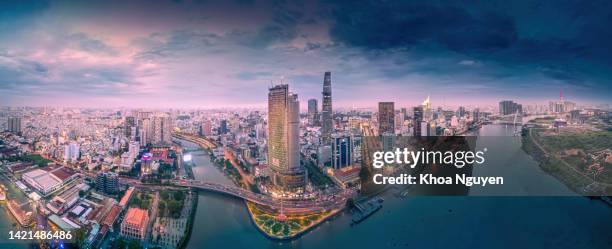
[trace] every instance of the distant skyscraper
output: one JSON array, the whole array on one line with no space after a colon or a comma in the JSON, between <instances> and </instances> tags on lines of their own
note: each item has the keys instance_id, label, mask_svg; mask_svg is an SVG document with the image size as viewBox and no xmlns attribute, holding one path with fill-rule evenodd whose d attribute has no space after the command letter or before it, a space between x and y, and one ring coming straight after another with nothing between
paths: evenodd
<instances>
[{"instance_id":1,"label":"distant skyscraper","mask_svg":"<svg viewBox=\"0 0 612 249\"><path fill-rule=\"evenodd\" d=\"M321 122L322 127L321 130L322 139L322 143L328 145L331 143L331 135L333 131L333 124L332 99L331 76L331 72L325 72L324 77L322 96Z\"/></svg>"},{"instance_id":2,"label":"distant skyscraper","mask_svg":"<svg viewBox=\"0 0 612 249\"><path fill-rule=\"evenodd\" d=\"M575 109L575 103L568 101L565 100L562 89L561 89L560 93L560 97L559 101L550 101L549 106L549 111L552 113L562 113L569 112Z\"/></svg>"},{"instance_id":3,"label":"distant skyscraper","mask_svg":"<svg viewBox=\"0 0 612 249\"><path fill-rule=\"evenodd\" d=\"M522 105L521 105L510 100L504 100L499 102L499 114L502 115L512 115L518 112L519 114L522 113Z\"/></svg>"},{"instance_id":4,"label":"distant skyscraper","mask_svg":"<svg viewBox=\"0 0 612 249\"><path fill-rule=\"evenodd\" d=\"M395 119L394 106L394 102L379 102L378 105L378 116L379 130L379 134L394 134L395 132L395 127L394 123Z\"/></svg>"},{"instance_id":5,"label":"distant skyscraper","mask_svg":"<svg viewBox=\"0 0 612 249\"><path fill-rule=\"evenodd\" d=\"M479 108L475 108L473 111L472 119L474 122L478 122L480 119L480 112Z\"/></svg>"},{"instance_id":6,"label":"distant skyscraper","mask_svg":"<svg viewBox=\"0 0 612 249\"><path fill-rule=\"evenodd\" d=\"M421 136L431 136L432 134L430 127L430 124L426 121L421 121L421 122L418 128L421 130L420 133Z\"/></svg>"},{"instance_id":7,"label":"distant skyscraper","mask_svg":"<svg viewBox=\"0 0 612 249\"><path fill-rule=\"evenodd\" d=\"M458 110L457 111L457 116L462 117L464 117L466 114L466 110L464 106L459 106Z\"/></svg>"},{"instance_id":8,"label":"distant skyscraper","mask_svg":"<svg viewBox=\"0 0 612 249\"><path fill-rule=\"evenodd\" d=\"M422 106L423 110L423 120L429 121L433 119L430 97L428 96L423 102L421 106Z\"/></svg>"},{"instance_id":9,"label":"distant skyscraper","mask_svg":"<svg viewBox=\"0 0 612 249\"><path fill-rule=\"evenodd\" d=\"M209 120L207 119L203 121L201 125L201 135L206 136L211 136L212 134L212 122Z\"/></svg>"},{"instance_id":10,"label":"distant skyscraper","mask_svg":"<svg viewBox=\"0 0 612 249\"><path fill-rule=\"evenodd\" d=\"M400 110L401 120L403 121L407 119L408 117L408 115L407 108L401 108Z\"/></svg>"},{"instance_id":11,"label":"distant skyscraper","mask_svg":"<svg viewBox=\"0 0 612 249\"><path fill-rule=\"evenodd\" d=\"M349 166L353 163L353 143L351 137L342 135L343 136L335 136L333 139L334 142L332 148L332 165L334 169L338 169L343 168Z\"/></svg>"},{"instance_id":12,"label":"distant skyscraper","mask_svg":"<svg viewBox=\"0 0 612 249\"><path fill-rule=\"evenodd\" d=\"M218 134L221 135L225 134L227 133L229 129L228 128L228 121L226 120L221 120L220 123L220 125L218 129Z\"/></svg>"},{"instance_id":13,"label":"distant skyscraper","mask_svg":"<svg viewBox=\"0 0 612 249\"><path fill-rule=\"evenodd\" d=\"M64 161L69 162L74 162L78 161L78 158L80 154L80 150L79 146L76 142L72 142L69 144L64 146Z\"/></svg>"},{"instance_id":14,"label":"distant skyscraper","mask_svg":"<svg viewBox=\"0 0 612 249\"><path fill-rule=\"evenodd\" d=\"M135 117L131 116L127 116L125 119L124 124L124 129L125 135L127 138L131 138L132 136L132 127L135 127L136 125L136 121Z\"/></svg>"},{"instance_id":15,"label":"distant skyscraper","mask_svg":"<svg viewBox=\"0 0 612 249\"><path fill-rule=\"evenodd\" d=\"M310 126L314 126L318 125L318 108L317 99L309 99L308 102L308 123Z\"/></svg>"},{"instance_id":16,"label":"distant skyscraper","mask_svg":"<svg viewBox=\"0 0 612 249\"><path fill-rule=\"evenodd\" d=\"M9 117L8 120L7 126L7 130L12 133L17 133L21 132L21 117Z\"/></svg>"},{"instance_id":17,"label":"distant skyscraper","mask_svg":"<svg viewBox=\"0 0 612 249\"><path fill-rule=\"evenodd\" d=\"M151 123L151 121L149 118L145 118L140 121L141 122L140 127L140 143L142 146L146 146L152 143L152 135L153 131Z\"/></svg>"},{"instance_id":18,"label":"distant skyscraper","mask_svg":"<svg viewBox=\"0 0 612 249\"><path fill-rule=\"evenodd\" d=\"M153 129L152 143L158 145L166 144L171 144L172 142L171 131L172 133L172 121L171 117L167 116L155 116L152 123Z\"/></svg>"},{"instance_id":19,"label":"distant skyscraper","mask_svg":"<svg viewBox=\"0 0 612 249\"><path fill-rule=\"evenodd\" d=\"M138 112L137 112L136 116L138 123L139 126L141 124L139 123L145 119L148 119L152 117L152 112L148 112L140 111Z\"/></svg>"},{"instance_id":20,"label":"distant skyscraper","mask_svg":"<svg viewBox=\"0 0 612 249\"><path fill-rule=\"evenodd\" d=\"M417 106L419 107L414 107L413 129L414 136L416 137L420 137L421 135L421 124L423 120L423 107L421 106Z\"/></svg>"},{"instance_id":21,"label":"distant skyscraper","mask_svg":"<svg viewBox=\"0 0 612 249\"><path fill-rule=\"evenodd\" d=\"M299 133L299 103L297 99L297 95L289 92L288 84L281 84L273 87L269 89L268 102L268 127L269 131L268 148L268 163L273 172L272 180L274 185L285 191L291 191L302 190L306 183L305 171L300 162Z\"/></svg>"}]
</instances>

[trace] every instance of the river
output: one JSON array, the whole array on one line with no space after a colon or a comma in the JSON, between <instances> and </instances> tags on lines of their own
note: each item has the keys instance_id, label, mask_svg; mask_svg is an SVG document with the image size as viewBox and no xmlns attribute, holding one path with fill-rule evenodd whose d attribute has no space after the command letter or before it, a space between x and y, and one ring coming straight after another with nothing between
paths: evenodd
<instances>
[{"instance_id":1,"label":"river","mask_svg":"<svg viewBox=\"0 0 612 249\"><path fill-rule=\"evenodd\" d=\"M612 243L612 208L601 202L577 196L561 183L541 170L536 162L520 149L520 138L499 141L495 136L511 136L513 129L502 125L486 125L477 133L489 137L478 138L477 149L486 147L491 151L504 151L491 156L487 163L505 166L494 169L505 171L505 176L518 178L526 196L535 188L554 197L497 196L474 196L452 197L429 196L398 198L388 191L384 196L385 201L382 209L358 225L351 226L350 213L342 213L299 238L285 242L270 240L257 230L251 221L243 200L212 193L200 193L192 235L187 249L214 248L350 248L521 248L609 248ZM193 159L195 163L194 172L196 178L230 184L229 180L214 166L203 152L195 152ZM490 166L474 169L474 176L492 174ZM499 194L500 190L493 189L491 195ZM186 146L196 146L186 141ZM541 186L546 186L546 190L540 190ZM481 194L483 190L473 189Z\"/></svg>"}]
</instances>

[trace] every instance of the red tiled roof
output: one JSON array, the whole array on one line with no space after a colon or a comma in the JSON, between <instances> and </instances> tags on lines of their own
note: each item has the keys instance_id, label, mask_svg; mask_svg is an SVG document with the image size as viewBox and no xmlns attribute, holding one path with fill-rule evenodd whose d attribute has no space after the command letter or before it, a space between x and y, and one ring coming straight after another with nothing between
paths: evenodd
<instances>
[{"instance_id":1,"label":"red tiled roof","mask_svg":"<svg viewBox=\"0 0 612 249\"><path fill-rule=\"evenodd\" d=\"M112 226L117 218L121 210L121 207L117 205L114 205L109 212L103 221L102 224L109 225L107 226Z\"/></svg>"}]
</instances>

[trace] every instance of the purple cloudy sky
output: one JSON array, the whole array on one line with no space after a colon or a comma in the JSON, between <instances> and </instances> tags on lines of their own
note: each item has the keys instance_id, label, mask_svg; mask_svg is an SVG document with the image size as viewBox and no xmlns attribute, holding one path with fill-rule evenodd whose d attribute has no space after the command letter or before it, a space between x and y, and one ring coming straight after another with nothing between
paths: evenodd
<instances>
[{"instance_id":1,"label":"purple cloudy sky","mask_svg":"<svg viewBox=\"0 0 612 249\"><path fill-rule=\"evenodd\" d=\"M567 98L582 103L609 103L612 89L612 5L605 1L570 1L543 3L512 1L486 1L465 3L372 1L344 4L333 1L236 1L128 1L91 1L80 3L57 1L1 1L0 9L0 105L124 106L145 107L188 107L265 106L268 85L284 80L300 97L303 107L308 98L320 98L324 71L332 71L334 106L374 106L377 101L395 101L402 105L419 104L429 93L435 106L443 103L449 105L493 104L502 99L513 99L525 103L542 102L557 98L562 87Z\"/></svg>"}]
</instances>

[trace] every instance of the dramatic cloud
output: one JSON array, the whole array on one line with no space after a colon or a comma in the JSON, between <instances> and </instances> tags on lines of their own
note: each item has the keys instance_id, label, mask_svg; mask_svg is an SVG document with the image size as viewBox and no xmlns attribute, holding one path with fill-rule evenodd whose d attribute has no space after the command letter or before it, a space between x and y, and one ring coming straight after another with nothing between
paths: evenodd
<instances>
[{"instance_id":1,"label":"dramatic cloud","mask_svg":"<svg viewBox=\"0 0 612 249\"><path fill-rule=\"evenodd\" d=\"M555 98L561 87L577 101L606 102L612 93L612 7L605 1L524 2L502 1L470 2L346 1L263 1L128 1L71 2L2 1L0 8L0 105L38 105L175 107L265 106L267 86L285 81L304 103L308 98L320 98L323 72L332 71L335 106L374 106L376 101L389 100L405 105L417 104L429 93L436 104L472 104L493 103L503 97L531 103Z\"/></svg>"}]
</instances>

